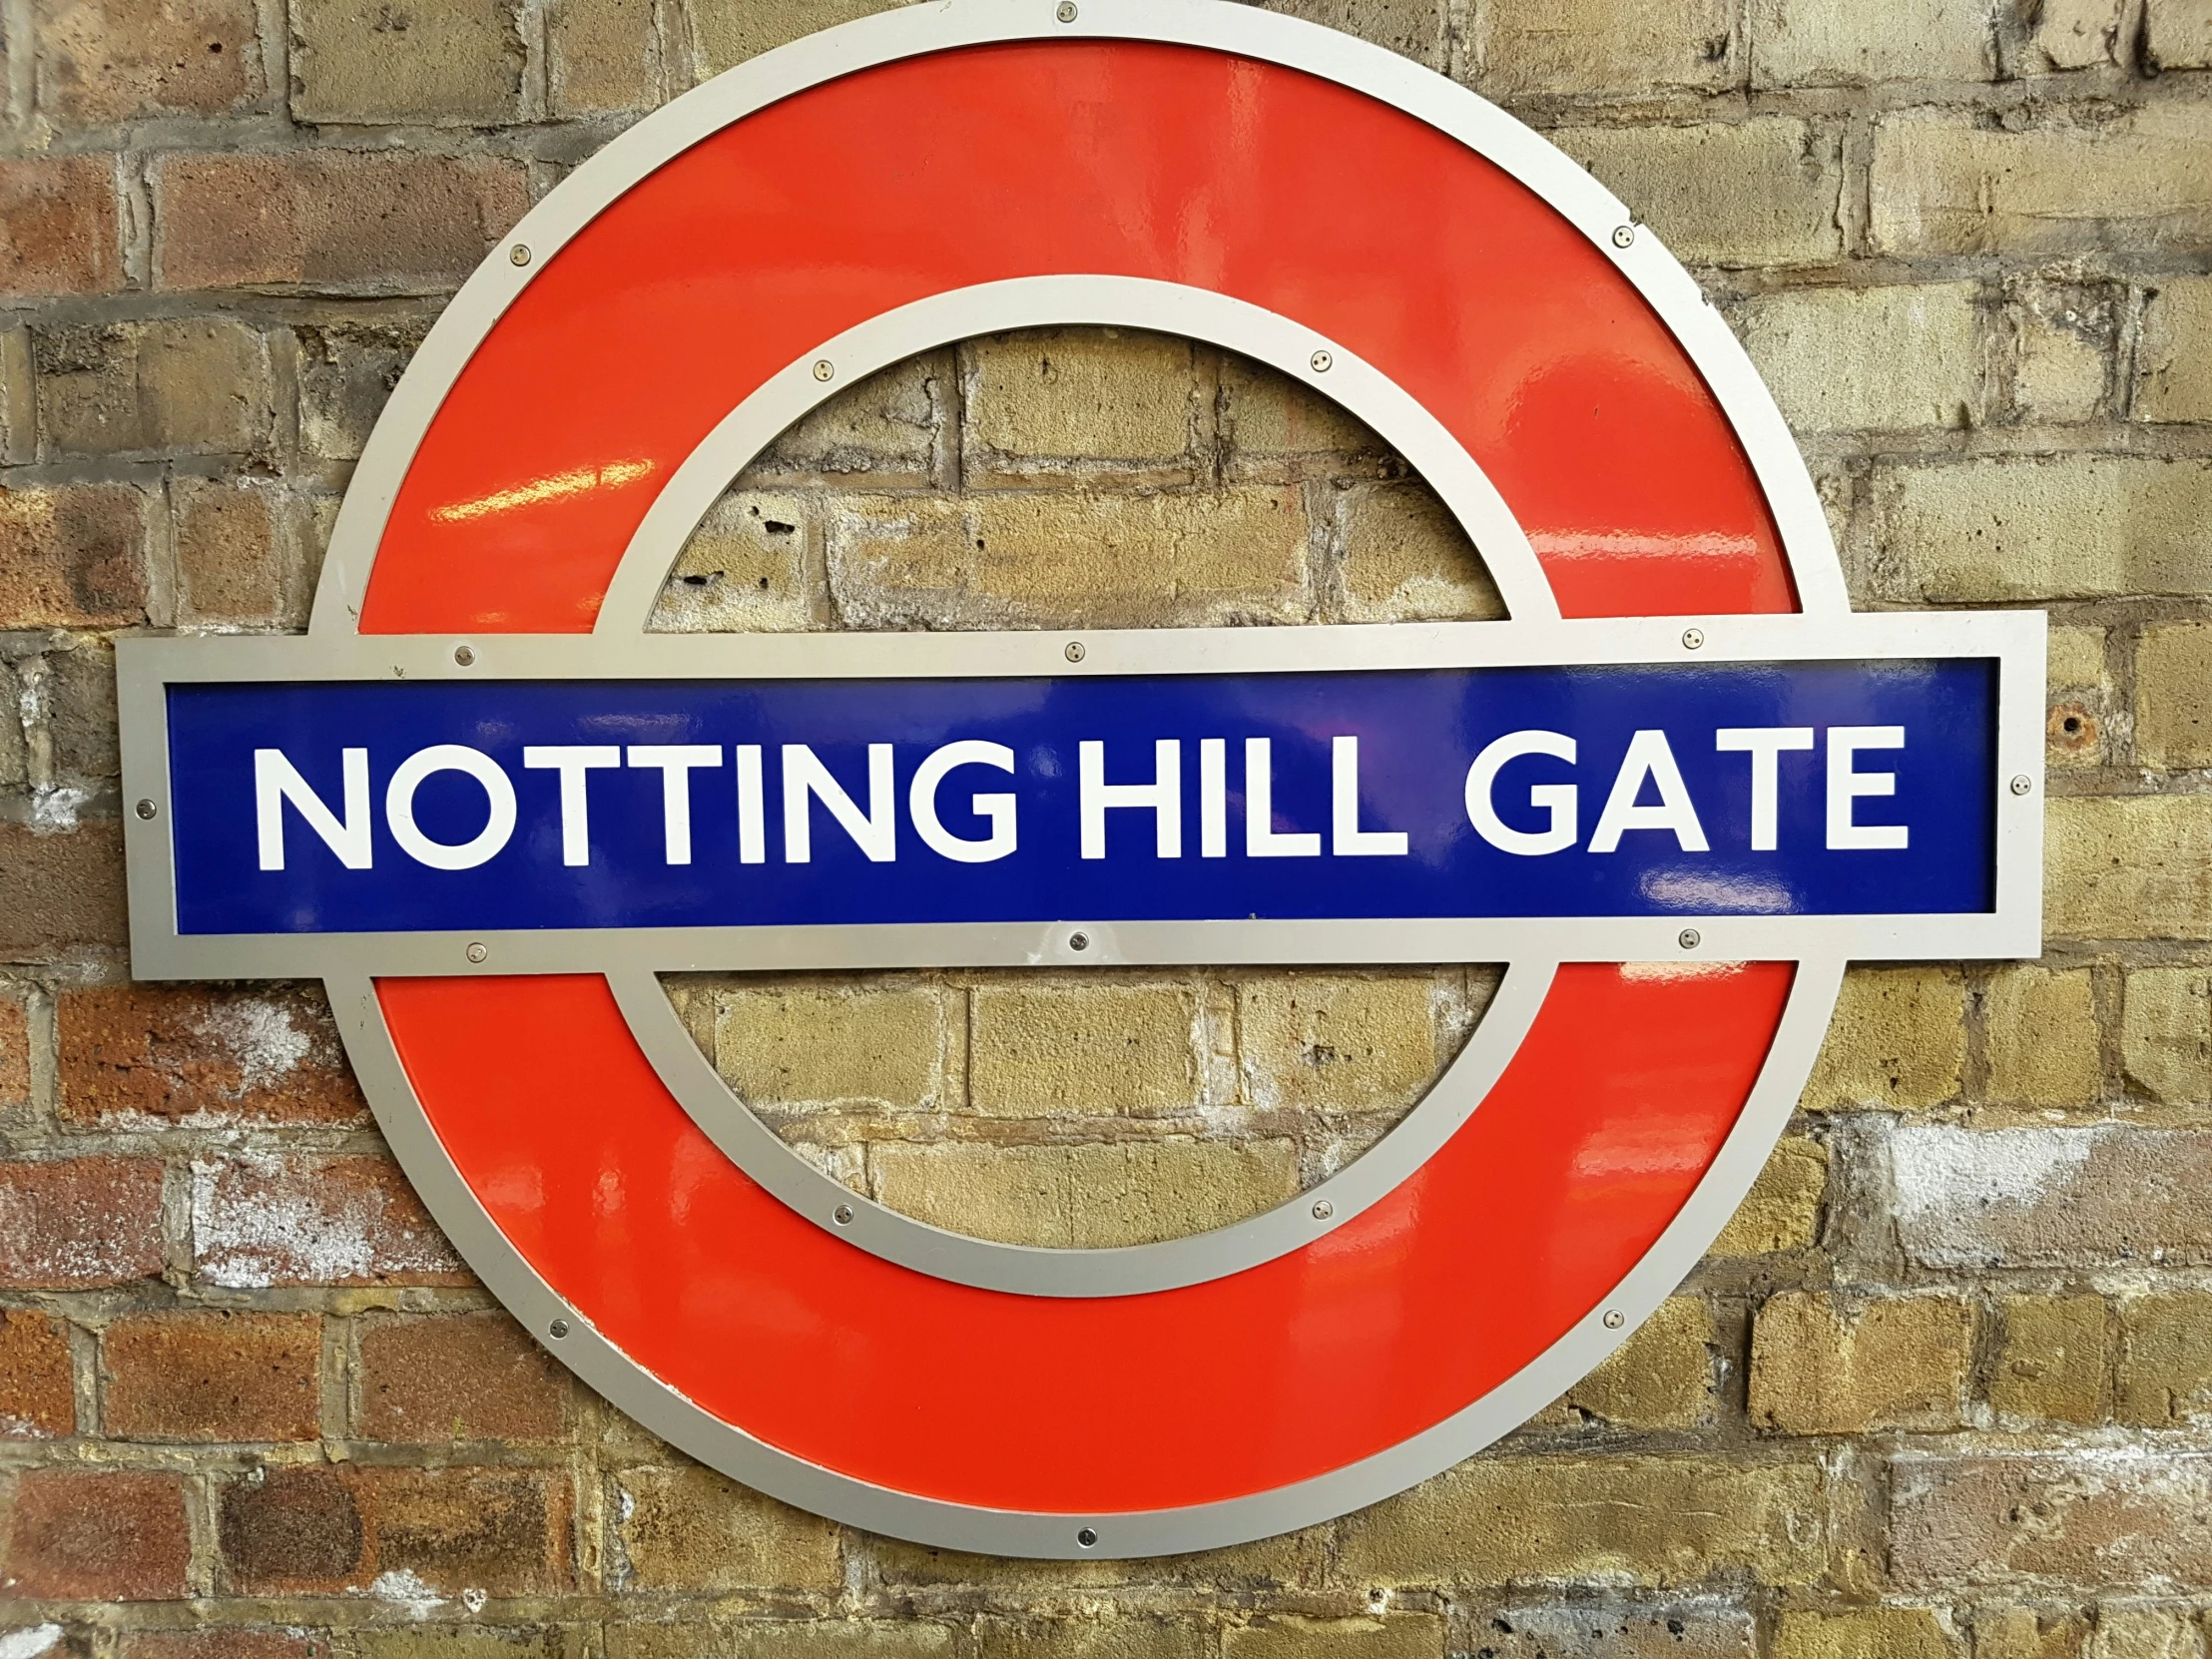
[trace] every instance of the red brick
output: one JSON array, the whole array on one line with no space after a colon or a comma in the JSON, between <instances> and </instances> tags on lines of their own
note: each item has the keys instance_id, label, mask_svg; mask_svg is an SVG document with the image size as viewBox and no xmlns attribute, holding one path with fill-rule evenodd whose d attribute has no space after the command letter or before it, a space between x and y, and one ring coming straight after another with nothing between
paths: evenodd
<instances>
[{"instance_id":1,"label":"red brick","mask_svg":"<svg viewBox=\"0 0 2212 1659\"><path fill-rule=\"evenodd\" d=\"M146 619L144 544L145 497L126 485L80 485L49 488L0 489L0 628L69 627L106 628L143 623Z\"/></svg>"},{"instance_id":2,"label":"red brick","mask_svg":"<svg viewBox=\"0 0 2212 1659\"><path fill-rule=\"evenodd\" d=\"M39 104L44 112L66 123L107 125L151 114L222 114L258 92L261 76L252 0L38 0L37 17Z\"/></svg>"},{"instance_id":3,"label":"red brick","mask_svg":"<svg viewBox=\"0 0 2212 1659\"><path fill-rule=\"evenodd\" d=\"M149 1158L86 1157L72 1160L0 1163L0 1286L33 1289L79 1289L118 1285L160 1275L165 1260L161 1222L162 1164Z\"/></svg>"},{"instance_id":4,"label":"red brick","mask_svg":"<svg viewBox=\"0 0 2212 1659\"><path fill-rule=\"evenodd\" d=\"M194 1166L193 1223L199 1271L209 1282L234 1289L278 1285L465 1284L469 1278L393 1163L379 1158L250 1155Z\"/></svg>"},{"instance_id":5,"label":"red brick","mask_svg":"<svg viewBox=\"0 0 2212 1659\"><path fill-rule=\"evenodd\" d=\"M27 1002L19 997L0 993L0 1111L28 1103L31 1081L29 1059L29 1019Z\"/></svg>"},{"instance_id":6,"label":"red brick","mask_svg":"<svg viewBox=\"0 0 2212 1659\"><path fill-rule=\"evenodd\" d=\"M176 1599L186 1595L190 1548L183 1482L171 1474L49 1468L23 1471L8 1482L5 1492L6 1522L0 1537L0 1583L11 1597L92 1600Z\"/></svg>"},{"instance_id":7,"label":"red brick","mask_svg":"<svg viewBox=\"0 0 2212 1659\"><path fill-rule=\"evenodd\" d=\"M230 1629L208 1629L180 1631L143 1631L124 1634L119 1650L120 1659L326 1659L332 1652L331 1642L295 1630Z\"/></svg>"},{"instance_id":8,"label":"red brick","mask_svg":"<svg viewBox=\"0 0 2212 1659\"><path fill-rule=\"evenodd\" d=\"M301 154L181 156L164 161L156 178L156 261L162 285L171 287L317 284L399 287L447 286L466 275L528 207L526 180L519 165L492 159L455 159L408 154L320 151Z\"/></svg>"},{"instance_id":9,"label":"red brick","mask_svg":"<svg viewBox=\"0 0 2212 1659\"><path fill-rule=\"evenodd\" d=\"M127 933L120 830L115 824L95 821L66 833L38 834L18 825L0 825L0 960L40 962L82 953L83 947L124 943Z\"/></svg>"},{"instance_id":10,"label":"red brick","mask_svg":"<svg viewBox=\"0 0 2212 1659\"><path fill-rule=\"evenodd\" d=\"M2028 1578L2070 1585L2136 1587L2157 1583L2180 1590L2212 1585L2212 1455L2140 1455L2131 1451L2114 1454L1903 1459L1892 1464L1892 1552L1895 1574L1902 1583L1953 1593L1962 1585L2003 1583Z\"/></svg>"},{"instance_id":11,"label":"red brick","mask_svg":"<svg viewBox=\"0 0 2212 1659\"><path fill-rule=\"evenodd\" d=\"M363 1324L358 1341L360 1386L359 1433L371 1438L393 1441L551 1438L561 1433L567 1388L564 1372L506 1314L489 1313L446 1317L380 1319Z\"/></svg>"},{"instance_id":12,"label":"red brick","mask_svg":"<svg viewBox=\"0 0 2212 1659\"><path fill-rule=\"evenodd\" d=\"M66 1326L41 1312L23 1310L0 1313L0 1438L27 1439L67 1437L75 1431L73 1371Z\"/></svg>"},{"instance_id":13,"label":"red brick","mask_svg":"<svg viewBox=\"0 0 2212 1659\"><path fill-rule=\"evenodd\" d=\"M361 1122L366 1109L349 1070L326 1001L318 988L215 992L204 988L136 985L65 992L58 1001L60 1112L65 1120L82 1124L170 1126L181 1121L207 1127L257 1122Z\"/></svg>"},{"instance_id":14,"label":"red brick","mask_svg":"<svg viewBox=\"0 0 2212 1659\"><path fill-rule=\"evenodd\" d=\"M432 1591L450 1595L471 1587L495 1596L558 1592L572 1584L569 1536L573 1505L566 1473L550 1469L461 1467L437 1469L307 1467L267 1471L262 1480L234 1482L221 1496L218 1531L231 1588L245 1594L329 1593L364 1588L383 1572L410 1572Z\"/></svg>"},{"instance_id":15,"label":"red brick","mask_svg":"<svg viewBox=\"0 0 2212 1659\"><path fill-rule=\"evenodd\" d=\"M119 285L122 271L112 162L96 155L61 159L0 161L0 293L16 295L105 291Z\"/></svg>"},{"instance_id":16,"label":"red brick","mask_svg":"<svg viewBox=\"0 0 2212 1659\"><path fill-rule=\"evenodd\" d=\"M117 1438L167 1440L280 1441L314 1439L319 1433L320 1323L316 1316L210 1311L139 1316L113 1322L102 1336L104 1430Z\"/></svg>"}]
</instances>

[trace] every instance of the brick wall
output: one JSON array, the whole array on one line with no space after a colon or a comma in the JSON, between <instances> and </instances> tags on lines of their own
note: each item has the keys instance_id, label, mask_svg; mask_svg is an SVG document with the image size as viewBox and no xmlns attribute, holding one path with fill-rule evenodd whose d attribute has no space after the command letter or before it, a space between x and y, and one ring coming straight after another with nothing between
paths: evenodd
<instances>
[{"instance_id":1,"label":"brick wall","mask_svg":"<svg viewBox=\"0 0 2212 1659\"><path fill-rule=\"evenodd\" d=\"M447 293L526 203L630 120L714 70L866 6L839 0L0 0L7 124L0 162L0 1659L362 1659L821 1655L872 1659L1415 1659L1670 1654L1817 1659L2204 1659L2212 1594L2212 83L2206 0L1305 0L1308 12L1467 80L1590 164L1690 263L1766 371L1821 481L1861 606L2031 603L2053 610L2048 951L2034 966L1859 970L1800 1116L1719 1249L1620 1356L1492 1452L1378 1508L1293 1536L1179 1561L1041 1566L956 1557L838 1529L731 1487L566 1382L471 1282L383 1155L311 987L132 989L123 964L109 634L126 628L297 628L336 500L378 405ZM1497 613L1479 562L1375 438L1261 369L1176 340L1071 332L967 343L851 388L753 466L694 539L662 602L664 628L1331 621ZM1353 1156L1404 1108L1482 1014L1488 970L1382 974L909 975L678 980L670 993L717 1066L804 1154L892 1204L980 1231L1079 1243L1173 1233L1251 1210ZM1162 1372L1160 1410L1201 1381Z\"/></svg>"}]
</instances>

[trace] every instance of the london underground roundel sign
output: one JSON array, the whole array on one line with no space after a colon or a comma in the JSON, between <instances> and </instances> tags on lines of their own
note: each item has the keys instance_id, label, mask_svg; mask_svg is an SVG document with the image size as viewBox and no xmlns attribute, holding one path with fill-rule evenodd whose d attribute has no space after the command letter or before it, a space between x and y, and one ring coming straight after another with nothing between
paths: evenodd
<instances>
[{"instance_id":1,"label":"london underground roundel sign","mask_svg":"<svg viewBox=\"0 0 2212 1659\"><path fill-rule=\"evenodd\" d=\"M1614 1349L1696 1262L1754 1178L1805 1082L1847 959L2033 955L2039 944L2041 616L1851 614L1817 498L1770 398L1689 277L1605 190L1530 132L1449 82L1332 31L1215 0L950 0L845 25L756 60L663 109L575 171L461 289L391 399L345 500L307 637L126 641L122 657L134 965L142 977L320 976L384 1131L429 1208L483 1280L557 1357L652 1429L745 1482L842 1521L948 1546L1036 1556L1152 1554L1239 1541L1336 1515L1433 1474L1522 1420ZM651 605L687 536L744 463L810 406L900 357L978 332L1049 323L1126 325L1200 337L1277 366L1349 406L1416 465L1472 535L1511 612L1496 623L1074 633L647 636ZM680 1028L656 974L702 968L1424 962L1508 961L1486 1020L1429 1094L1377 1148L1293 1203L1210 1234L1121 1250L1022 1249L935 1230L872 1203L807 1166L735 1099Z\"/></svg>"}]
</instances>

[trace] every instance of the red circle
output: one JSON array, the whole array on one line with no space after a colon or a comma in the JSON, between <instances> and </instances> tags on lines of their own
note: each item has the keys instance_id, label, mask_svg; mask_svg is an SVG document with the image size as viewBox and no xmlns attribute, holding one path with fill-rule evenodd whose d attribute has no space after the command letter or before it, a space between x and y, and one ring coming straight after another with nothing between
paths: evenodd
<instances>
[{"instance_id":1,"label":"red circle","mask_svg":"<svg viewBox=\"0 0 2212 1659\"><path fill-rule=\"evenodd\" d=\"M1521 521L1568 615L1788 610L1793 593L1770 511L1729 423L1678 343L1614 266L1528 189L1455 141L1385 104L1293 70L1197 49L1100 41L949 50L832 81L730 125L634 187L556 255L474 352L415 455L379 547L361 618L364 632L586 630L650 498L716 422L772 373L871 314L935 292L1001 277L1076 272L1140 276L1214 288L1293 317L1356 350L1418 397L1475 456ZM978 1507L1093 1514L1183 1506L1281 1487L1391 1447L1480 1398L1588 1314L1673 1220L1735 1122L1771 1043L1793 974L1782 964L1684 972L1568 967L1501 1081L1448 1145L1389 1197L1315 1245L1213 1283L1136 1298L1056 1300L977 1290L922 1276L853 1248L789 1211L725 1159L668 1096L597 977L381 981L377 991L404 1068L450 1158L506 1238L599 1333L683 1395L780 1450L861 1481Z\"/></svg>"}]
</instances>

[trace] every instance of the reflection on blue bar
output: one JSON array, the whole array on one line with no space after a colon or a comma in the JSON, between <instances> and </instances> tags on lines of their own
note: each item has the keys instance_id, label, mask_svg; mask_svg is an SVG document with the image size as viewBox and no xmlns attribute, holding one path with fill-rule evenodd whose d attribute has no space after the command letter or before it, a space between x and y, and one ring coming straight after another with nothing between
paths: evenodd
<instances>
[{"instance_id":1,"label":"reflection on blue bar","mask_svg":"<svg viewBox=\"0 0 2212 1659\"><path fill-rule=\"evenodd\" d=\"M168 691L179 923L185 934L965 921L1963 913L1993 908L1995 663L1961 660L963 681L192 684Z\"/></svg>"}]
</instances>

